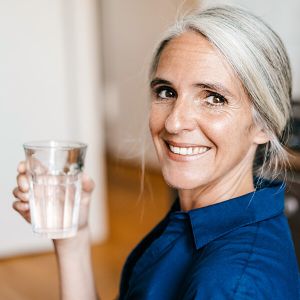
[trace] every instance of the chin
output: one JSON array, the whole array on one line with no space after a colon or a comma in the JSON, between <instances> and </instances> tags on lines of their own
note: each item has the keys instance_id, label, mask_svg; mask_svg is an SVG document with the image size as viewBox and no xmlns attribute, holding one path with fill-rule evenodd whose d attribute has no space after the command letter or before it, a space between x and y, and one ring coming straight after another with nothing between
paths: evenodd
<instances>
[{"instance_id":1,"label":"chin","mask_svg":"<svg viewBox=\"0 0 300 300\"><path fill-rule=\"evenodd\" d=\"M208 181L203 178L199 178L199 176L195 176L195 174L192 175L194 176L181 174L176 174L174 171L171 175L169 172L164 172L163 170L163 175L164 179L168 185L176 189L189 190L191 190L203 185L205 185Z\"/></svg>"}]
</instances>

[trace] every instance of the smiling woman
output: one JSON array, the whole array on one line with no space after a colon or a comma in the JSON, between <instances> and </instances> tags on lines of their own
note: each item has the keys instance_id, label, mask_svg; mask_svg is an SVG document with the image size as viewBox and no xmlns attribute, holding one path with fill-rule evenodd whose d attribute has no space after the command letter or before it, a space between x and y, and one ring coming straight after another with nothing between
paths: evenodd
<instances>
[{"instance_id":1,"label":"smiling woman","mask_svg":"<svg viewBox=\"0 0 300 300\"><path fill-rule=\"evenodd\" d=\"M149 125L165 181L178 190L179 195L167 216L141 241L128 257L123 270L119 296L120 300L138 299L173 300L211 299L216 300L247 299L300 300L298 267L288 224L284 212L284 183L274 180L285 161L284 133L289 117L291 89L291 73L286 52L278 36L261 20L243 10L226 6L195 12L178 21L170 30L160 44L154 56L150 77L151 103ZM87 225L80 229L77 236L71 239L54 241L61 277L62 299L97 299L97 294L94 287L89 254ZM24 217L29 214L21 205L26 199L26 192L21 179L25 179L25 164L19 166L18 186L13 192L19 200L15 202L15 207ZM83 195L85 200L81 209L85 214L83 220L85 225L89 200L93 187L92 181L86 177L83 181ZM254 161L261 147L264 152L264 161L259 171L254 166Z\"/></svg>"},{"instance_id":2,"label":"smiling woman","mask_svg":"<svg viewBox=\"0 0 300 300\"><path fill-rule=\"evenodd\" d=\"M240 81L224 58L205 37L193 31L188 31L170 41L161 54L155 74L155 78L151 83L153 97L150 119L150 128L158 155L165 180L171 185L181 190L189 190L200 191L193 201L186 199L180 191L181 207L186 210L218 202L253 191L252 166L257 146L268 142L269 137L262 129L254 123L249 98Z\"/></svg>"},{"instance_id":3,"label":"smiling woman","mask_svg":"<svg viewBox=\"0 0 300 300\"><path fill-rule=\"evenodd\" d=\"M274 181L286 160L283 135L289 118L291 90L291 77L288 59L284 48L278 36L261 20L247 12L233 7L224 6L193 13L178 21L168 32L157 48L151 68L150 77L151 105L149 125L164 178L168 184L177 189L179 196L168 215L136 248L129 257L123 271L120 299L299 299L299 274L292 240L286 218L283 213L283 183ZM255 158L262 149L264 153L264 161L258 170L254 166Z\"/></svg>"},{"instance_id":4,"label":"smiling woman","mask_svg":"<svg viewBox=\"0 0 300 300\"><path fill-rule=\"evenodd\" d=\"M245 11L227 6L220 9L211 9L201 12L201 17L192 14L180 20L167 32L166 36L160 44L152 62L150 77L153 78L157 69L163 50L173 39L188 31L196 33L206 38L214 49L225 61L230 70L240 81L252 105L254 122L260 125L269 136L269 142L263 145L265 161L255 172L262 177L276 178L281 171L280 167L286 167L287 153L282 145L285 141L284 129L290 116L291 80L291 73L288 58L283 44L278 36L260 19ZM228 90L224 90L222 84L218 83L212 90L218 90L224 95L228 95ZM215 68L215 74L219 74L219 70Z\"/></svg>"}]
</instances>

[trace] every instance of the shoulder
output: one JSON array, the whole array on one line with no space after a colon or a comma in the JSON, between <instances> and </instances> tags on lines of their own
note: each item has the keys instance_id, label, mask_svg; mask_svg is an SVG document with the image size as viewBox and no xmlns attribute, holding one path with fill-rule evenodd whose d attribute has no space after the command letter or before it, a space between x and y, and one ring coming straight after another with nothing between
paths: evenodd
<instances>
[{"instance_id":1,"label":"shoulder","mask_svg":"<svg viewBox=\"0 0 300 300\"><path fill-rule=\"evenodd\" d=\"M129 282L133 269L137 262L150 245L158 238L160 237L166 226L168 219L168 215L170 214L167 214L145 237L141 240L131 252L127 258L123 267L120 284L120 300L123 296L123 295L128 288Z\"/></svg>"},{"instance_id":2,"label":"shoulder","mask_svg":"<svg viewBox=\"0 0 300 300\"><path fill-rule=\"evenodd\" d=\"M281 215L270 219L244 226L216 239L198 251L185 281L184 294L183 299L247 299L251 300L268 299L285 299L298 300L298 269L293 247L284 215Z\"/></svg>"}]
</instances>

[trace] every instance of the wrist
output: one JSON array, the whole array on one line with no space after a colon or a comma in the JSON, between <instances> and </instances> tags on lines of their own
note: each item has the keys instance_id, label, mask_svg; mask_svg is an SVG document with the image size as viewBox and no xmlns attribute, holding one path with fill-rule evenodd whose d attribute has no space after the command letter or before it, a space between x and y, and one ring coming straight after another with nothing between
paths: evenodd
<instances>
[{"instance_id":1,"label":"wrist","mask_svg":"<svg viewBox=\"0 0 300 300\"><path fill-rule=\"evenodd\" d=\"M79 229L76 236L72 238L56 240L53 240L53 242L55 249L58 266L60 277L60 298L65 300L74 299L97 299L97 296L93 274L90 244L89 228L86 225L86 227Z\"/></svg>"},{"instance_id":2,"label":"wrist","mask_svg":"<svg viewBox=\"0 0 300 300\"><path fill-rule=\"evenodd\" d=\"M55 252L59 255L74 253L74 249L78 253L82 249L90 246L90 241L89 230L88 225L84 227L79 229L75 236L71 238L61 239L54 239L53 241L54 249L55 247Z\"/></svg>"}]
</instances>

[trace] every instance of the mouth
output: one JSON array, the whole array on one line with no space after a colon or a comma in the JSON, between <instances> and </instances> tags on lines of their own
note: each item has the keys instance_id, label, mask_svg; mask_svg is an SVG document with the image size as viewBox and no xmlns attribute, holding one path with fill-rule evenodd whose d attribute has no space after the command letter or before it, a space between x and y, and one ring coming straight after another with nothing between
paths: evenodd
<instances>
[{"instance_id":1,"label":"mouth","mask_svg":"<svg viewBox=\"0 0 300 300\"><path fill-rule=\"evenodd\" d=\"M191 156L195 157L201 155L205 153L211 149L210 147L197 145L188 144L176 143L168 141L165 141L165 143L171 155L172 153L173 157L175 155L181 157L191 157Z\"/></svg>"}]
</instances>

